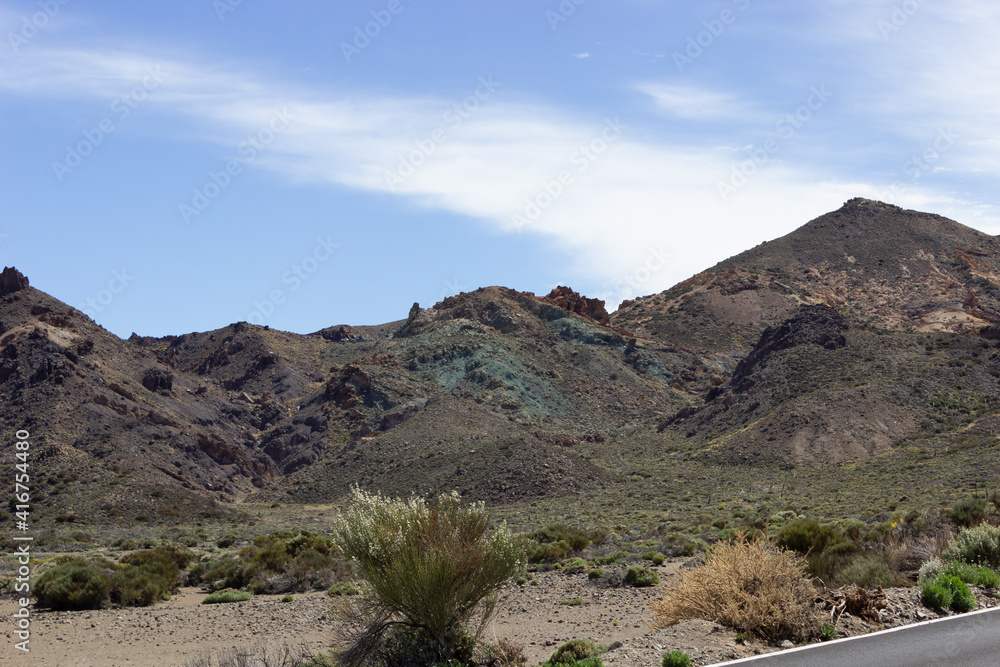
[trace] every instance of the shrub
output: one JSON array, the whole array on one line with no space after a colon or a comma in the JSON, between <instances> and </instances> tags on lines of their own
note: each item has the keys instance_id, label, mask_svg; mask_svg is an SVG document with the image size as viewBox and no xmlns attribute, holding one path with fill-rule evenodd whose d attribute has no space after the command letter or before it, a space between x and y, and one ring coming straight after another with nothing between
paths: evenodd
<instances>
[{"instance_id":1,"label":"shrub","mask_svg":"<svg viewBox=\"0 0 1000 667\"><path fill-rule=\"evenodd\" d=\"M237 536L230 534L226 534L218 539L216 543L219 548L227 548L233 545L238 540Z\"/></svg>"},{"instance_id":2,"label":"shrub","mask_svg":"<svg viewBox=\"0 0 1000 667\"><path fill-rule=\"evenodd\" d=\"M478 664L489 665L496 665L499 667L516 667L527 664L528 659L524 651L524 647L507 637L501 637L496 645L488 645L484 647Z\"/></svg>"},{"instance_id":3,"label":"shrub","mask_svg":"<svg viewBox=\"0 0 1000 667\"><path fill-rule=\"evenodd\" d=\"M690 618L699 618L720 623L736 630L755 635L767 641L811 637L819 623L813 608L815 591L805 574L805 565L801 557L788 550L777 549L764 540L719 543L709 551L703 564L682 574L680 579L667 584L667 596L653 604L654 625L660 629Z\"/></svg>"},{"instance_id":4,"label":"shrub","mask_svg":"<svg viewBox=\"0 0 1000 667\"><path fill-rule=\"evenodd\" d=\"M529 562L551 562L562 559L570 553L584 549L590 542L590 535L582 530L561 524L554 524L526 536L536 544L529 552Z\"/></svg>"},{"instance_id":5,"label":"shrub","mask_svg":"<svg viewBox=\"0 0 1000 667\"><path fill-rule=\"evenodd\" d=\"M872 589L880 586L885 587L890 587L906 585L904 577L894 570L885 558L885 553L875 553L857 554L841 565L832 578L833 583L837 586L855 584L863 588Z\"/></svg>"},{"instance_id":6,"label":"shrub","mask_svg":"<svg viewBox=\"0 0 1000 667\"><path fill-rule=\"evenodd\" d=\"M942 584L938 578L924 582L921 586L921 599L923 604L928 607L940 611L950 606L953 598L950 588Z\"/></svg>"},{"instance_id":7,"label":"shrub","mask_svg":"<svg viewBox=\"0 0 1000 667\"><path fill-rule=\"evenodd\" d=\"M951 519L957 526L964 527L970 527L978 523L982 518L985 513L987 499L981 498L967 498L954 504L951 511Z\"/></svg>"},{"instance_id":8,"label":"shrub","mask_svg":"<svg viewBox=\"0 0 1000 667\"><path fill-rule=\"evenodd\" d=\"M942 553L943 558L947 560L955 560L978 565L985 565L995 569L1000 567L1000 527L984 524L980 524L979 526L960 530L959 535L946 547Z\"/></svg>"},{"instance_id":9,"label":"shrub","mask_svg":"<svg viewBox=\"0 0 1000 667\"><path fill-rule=\"evenodd\" d=\"M659 578L657 574L645 567L633 565L629 567L624 578L624 583L636 587L647 587L655 585L659 583Z\"/></svg>"},{"instance_id":10,"label":"shrub","mask_svg":"<svg viewBox=\"0 0 1000 667\"><path fill-rule=\"evenodd\" d=\"M775 543L779 548L788 549L803 554L819 554L831 547L848 542L848 538L835 526L831 524L821 525L815 521L809 520L798 520L787 524L780 529L775 537Z\"/></svg>"},{"instance_id":11,"label":"shrub","mask_svg":"<svg viewBox=\"0 0 1000 667\"><path fill-rule=\"evenodd\" d=\"M257 536L235 556L225 556L214 561L200 577L208 583L210 588L246 588L256 593L275 593L302 592L312 589L320 590L329 588L333 582L345 574L347 570L331 539L308 531L280 531L267 535Z\"/></svg>"},{"instance_id":12,"label":"shrub","mask_svg":"<svg viewBox=\"0 0 1000 667\"><path fill-rule=\"evenodd\" d=\"M206 604L229 603L245 601L252 598L252 594L247 591L242 591L231 589L225 589L211 593L202 600L202 604Z\"/></svg>"},{"instance_id":13,"label":"shrub","mask_svg":"<svg viewBox=\"0 0 1000 667\"><path fill-rule=\"evenodd\" d=\"M70 610L97 609L109 598L113 573L110 563L100 560L89 560L81 558L71 558L48 569L39 576L32 586L32 590L39 604L57 610Z\"/></svg>"},{"instance_id":14,"label":"shrub","mask_svg":"<svg viewBox=\"0 0 1000 667\"><path fill-rule=\"evenodd\" d=\"M925 605L940 611L947 607L959 613L967 612L975 608L977 603L974 595L968 587L959 577L942 573L933 579L925 581L921 584L922 601Z\"/></svg>"},{"instance_id":15,"label":"shrub","mask_svg":"<svg viewBox=\"0 0 1000 667\"><path fill-rule=\"evenodd\" d=\"M357 595L361 592L353 584L349 582L338 584L330 588L327 593L330 597L341 596L352 596Z\"/></svg>"},{"instance_id":16,"label":"shrub","mask_svg":"<svg viewBox=\"0 0 1000 667\"><path fill-rule=\"evenodd\" d=\"M607 646L595 642L589 639L573 639L559 647L545 664L554 667L559 667L567 665L575 665L579 661L590 658L594 658L607 651Z\"/></svg>"},{"instance_id":17,"label":"shrub","mask_svg":"<svg viewBox=\"0 0 1000 667\"><path fill-rule=\"evenodd\" d=\"M180 571L173 562L155 561L136 565L126 564L115 571L112 582L113 586L110 595L112 601L125 606L150 606L176 588L178 576Z\"/></svg>"},{"instance_id":18,"label":"shrub","mask_svg":"<svg viewBox=\"0 0 1000 667\"><path fill-rule=\"evenodd\" d=\"M370 592L363 604L342 609L362 628L347 637L351 645L338 657L345 667L371 665L375 657L387 662L392 646L410 641L428 649L433 662L461 658L469 636L465 626L478 617L477 634L493 614L500 586L523 567L524 549L510 534L505 525L490 530L488 514L482 502L462 507L458 493L440 495L435 504L427 504L421 499L391 500L356 489L352 489L352 502L335 528L335 539L342 552L354 561Z\"/></svg>"},{"instance_id":19,"label":"shrub","mask_svg":"<svg viewBox=\"0 0 1000 667\"><path fill-rule=\"evenodd\" d=\"M967 585L958 578L953 576L948 576L946 580L952 589L953 598L950 607L954 612L963 613L973 610L977 605L977 601L974 595Z\"/></svg>"},{"instance_id":20,"label":"shrub","mask_svg":"<svg viewBox=\"0 0 1000 667\"><path fill-rule=\"evenodd\" d=\"M555 562L565 558L570 552L571 548L569 544L562 540L546 543L530 542L530 546L528 550L527 560L532 563Z\"/></svg>"},{"instance_id":21,"label":"shrub","mask_svg":"<svg viewBox=\"0 0 1000 667\"><path fill-rule=\"evenodd\" d=\"M291 595L284 595L280 600L281 603L290 603L294 601L294 597Z\"/></svg>"},{"instance_id":22,"label":"shrub","mask_svg":"<svg viewBox=\"0 0 1000 667\"><path fill-rule=\"evenodd\" d=\"M195 557L194 553L186 548L170 544L134 552L124 557L121 566L116 569L113 579L110 597L112 601L127 606L149 606L162 599L177 588L180 573Z\"/></svg>"},{"instance_id":23,"label":"shrub","mask_svg":"<svg viewBox=\"0 0 1000 667\"><path fill-rule=\"evenodd\" d=\"M958 561L949 561L945 563L929 561L920 571L920 580L934 579L941 575L955 576L965 583L972 585L979 585L989 588L1000 588L1000 574L988 567L972 565Z\"/></svg>"},{"instance_id":24,"label":"shrub","mask_svg":"<svg viewBox=\"0 0 1000 667\"><path fill-rule=\"evenodd\" d=\"M605 570L602 568L594 568L588 571L588 579L593 580L598 579L605 574Z\"/></svg>"},{"instance_id":25,"label":"shrub","mask_svg":"<svg viewBox=\"0 0 1000 667\"><path fill-rule=\"evenodd\" d=\"M663 554L651 551L648 551L642 554L641 558L645 560L649 560L655 565L662 565L665 560Z\"/></svg>"},{"instance_id":26,"label":"shrub","mask_svg":"<svg viewBox=\"0 0 1000 667\"><path fill-rule=\"evenodd\" d=\"M672 651L663 655L662 663L662 667L691 667L691 661L690 657L687 653L680 651Z\"/></svg>"}]
</instances>

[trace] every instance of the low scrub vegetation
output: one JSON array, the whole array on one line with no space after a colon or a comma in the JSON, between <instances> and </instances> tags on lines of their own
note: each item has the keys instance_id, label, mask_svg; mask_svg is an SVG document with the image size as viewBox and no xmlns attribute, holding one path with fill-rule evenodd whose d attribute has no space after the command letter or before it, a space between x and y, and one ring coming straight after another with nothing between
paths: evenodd
<instances>
[{"instance_id":1,"label":"low scrub vegetation","mask_svg":"<svg viewBox=\"0 0 1000 667\"><path fill-rule=\"evenodd\" d=\"M248 600L252 598L251 592L231 589L225 589L211 593L202 600L202 604L215 604L240 602Z\"/></svg>"},{"instance_id":2,"label":"low scrub vegetation","mask_svg":"<svg viewBox=\"0 0 1000 667\"><path fill-rule=\"evenodd\" d=\"M753 541L740 540L719 543L709 551L703 564L686 572L679 579L666 584L666 596L652 605L655 627L666 627L690 618L710 620L768 641L787 639L806 639L813 636L820 624L813 606L815 591L807 576L805 563L799 555L761 539Z\"/></svg>"},{"instance_id":3,"label":"low scrub vegetation","mask_svg":"<svg viewBox=\"0 0 1000 667\"><path fill-rule=\"evenodd\" d=\"M957 576L944 574L940 574L934 578L924 581L921 585L922 602L927 606L940 611L948 608L956 612L966 612L974 609L977 603L975 597L966 584Z\"/></svg>"},{"instance_id":4,"label":"low scrub vegetation","mask_svg":"<svg viewBox=\"0 0 1000 667\"><path fill-rule=\"evenodd\" d=\"M664 654L662 661L662 667L691 667L691 661L690 657L687 653L680 651L672 651Z\"/></svg>"},{"instance_id":5,"label":"low scrub vegetation","mask_svg":"<svg viewBox=\"0 0 1000 667\"><path fill-rule=\"evenodd\" d=\"M595 642L589 639L573 639L559 647L541 667L599 667L602 663L598 656L607 651L607 646Z\"/></svg>"},{"instance_id":6,"label":"low scrub vegetation","mask_svg":"<svg viewBox=\"0 0 1000 667\"><path fill-rule=\"evenodd\" d=\"M945 549L942 554L945 559L959 561L971 564L984 565L995 569L1000 568L1000 527L987 524L981 524L975 527L961 530L956 538Z\"/></svg>"},{"instance_id":7,"label":"low scrub vegetation","mask_svg":"<svg viewBox=\"0 0 1000 667\"><path fill-rule=\"evenodd\" d=\"M102 558L61 557L51 566L43 571L33 584L32 589L40 605L54 609L64 610L97 609L109 602L122 606L148 606L166 597L178 587L180 571L194 558L194 554L185 548L170 545L131 553L118 563Z\"/></svg>"},{"instance_id":8,"label":"low scrub vegetation","mask_svg":"<svg viewBox=\"0 0 1000 667\"><path fill-rule=\"evenodd\" d=\"M331 538L307 531L281 531L258 537L236 554L222 557L193 571L192 575L203 582L210 590L226 588L247 589L256 594L301 592L327 589L350 574L350 567L337 550Z\"/></svg>"}]
</instances>

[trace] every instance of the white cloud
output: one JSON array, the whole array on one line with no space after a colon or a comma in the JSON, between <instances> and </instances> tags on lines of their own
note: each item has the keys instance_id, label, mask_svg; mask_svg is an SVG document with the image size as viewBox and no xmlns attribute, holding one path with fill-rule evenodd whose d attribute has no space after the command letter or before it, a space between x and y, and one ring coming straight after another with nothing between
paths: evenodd
<instances>
[{"instance_id":1,"label":"white cloud","mask_svg":"<svg viewBox=\"0 0 1000 667\"><path fill-rule=\"evenodd\" d=\"M533 202L539 210L519 232L547 238L576 257L575 273L607 286L604 295L612 307L621 299L663 290L728 256L788 232L856 195L880 198L890 183L836 181L818 164L775 162L764 165L725 203L718 197L717 182L728 178L734 166L732 152L707 149L704 137L685 142L653 141L626 117L619 133L608 132L608 118L586 117L543 105L516 103L502 84L490 92L478 82L456 99L362 96L276 83L227 65L208 66L184 58L120 52L37 50L28 59L0 73L0 87L15 95L57 98L111 99L139 82L151 66L163 69L165 82L155 91L157 109L196 121L205 139L225 145L227 157L235 157L237 143L264 127L276 109L288 108L293 121L253 163L294 180L331 183L403 196L417 205L457 213L501 231L515 232L514 218ZM639 88L670 114L684 119L745 117L749 106L734 95L686 86L645 84ZM931 189L917 180L906 180L894 201L901 206L933 210L972 225L999 225L994 209L946 191ZM996 135L983 126L975 132L985 148L963 158L964 165L997 174ZM964 96L959 86L949 85L950 94L960 97L966 122L983 124L1000 106L978 111L964 110L965 101L991 101L1000 93L975 91ZM936 92L913 90L910 84L899 83L900 93L936 109L943 101ZM668 259L663 267L649 271L651 253ZM400 174L400 164L414 166L413 173Z\"/></svg>"},{"instance_id":2,"label":"white cloud","mask_svg":"<svg viewBox=\"0 0 1000 667\"><path fill-rule=\"evenodd\" d=\"M686 85L673 85L662 83L645 83L637 86L638 90L652 97L660 109L669 115L688 120L698 120L740 117L746 119L750 105L733 95L727 93Z\"/></svg>"}]
</instances>

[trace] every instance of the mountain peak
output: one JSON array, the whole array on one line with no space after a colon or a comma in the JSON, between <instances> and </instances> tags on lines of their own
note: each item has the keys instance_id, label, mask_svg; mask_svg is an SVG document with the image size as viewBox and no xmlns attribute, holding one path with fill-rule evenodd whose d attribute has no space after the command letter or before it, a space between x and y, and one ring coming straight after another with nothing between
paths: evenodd
<instances>
[{"instance_id":1,"label":"mountain peak","mask_svg":"<svg viewBox=\"0 0 1000 667\"><path fill-rule=\"evenodd\" d=\"M0 295L8 294L25 289L29 286L29 279L25 276L14 267L5 267L2 273L0 273Z\"/></svg>"}]
</instances>

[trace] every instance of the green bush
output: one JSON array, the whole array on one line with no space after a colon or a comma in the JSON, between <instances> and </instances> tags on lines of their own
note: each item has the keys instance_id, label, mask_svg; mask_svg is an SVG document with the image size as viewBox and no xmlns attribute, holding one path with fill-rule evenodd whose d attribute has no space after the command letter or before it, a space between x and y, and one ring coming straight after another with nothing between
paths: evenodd
<instances>
[{"instance_id":1,"label":"green bush","mask_svg":"<svg viewBox=\"0 0 1000 667\"><path fill-rule=\"evenodd\" d=\"M927 606L940 611L947 607L956 612L962 613L974 609L977 604L975 597L965 582L956 576L942 573L933 579L925 581L921 584L922 602Z\"/></svg>"},{"instance_id":2,"label":"green bush","mask_svg":"<svg viewBox=\"0 0 1000 667\"><path fill-rule=\"evenodd\" d=\"M247 591L242 591L230 589L225 589L211 593L202 600L202 604L208 604L229 603L245 601L252 598L252 594Z\"/></svg>"},{"instance_id":3,"label":"green bush","mask_svg":"<svg viewBox=\"0 0 1000 667\"><path fill-rule=\"evenodd\" d=\"M501 585L523 568L524 550L521 540L515 540L504 525L490 529L489 515L482 503L463 506L457 493L441 495L433 505L415 497L408 501L386 499L354 488L351 503L333 531L339 549L355 563L370 592L363 605L355 606L354 627L361 627L351 638L351 646L338 657L345 667L367 666L392 642L420 641L432 659L418 665L460 658L469 635L466 625L478 619L480 629L493 614Z\"/></svg>"},{"instance_id":4,"label":"green bush","mask_svg":"<svg viewBox=\"0 0 1000 667\"><path fill-rule=\"evenodd\" d=\"M636 587L646 587L653 586L659 583L659 578L657 574L645 567L635 565L629 567L624 578L624 583Z\"/></svg>"},{"instance_id":5,"label":"green bush","mask_svg":"<svg viewBox=\"0 0 1000 667\"><path fill-rule=\"evenodd\" d=\"M227 548L233 545L237 541L238 537L234 535L230 534L226 534L218 539L216 543L219 548Z\"/></svg>"},{"instance_id":6,"label":"green bush","mask_svg":"<svg viewBox=\"0 0 1000 667\"><path fill-rule=\"evenodd\" d=\"M924 605L935 610L940 611L950 606L952 602L953 596L949 587L942 584L938 579L935 579L924 582L921 586L921 600Z\"/></svg>"},{"instance_id":7,"label":"green bush","mask_svg":"<svg viewBox=\"0 0 1000 667\"><path fill-rule=\"evenodd\" d=\"M979 522L985 514L986 504L986 499L982 498L967 498L954 504L951 511L951 519L957 525L963 527L969 527Z\"/></svg>"},{"instance_id":8,"label":"green bush","mask_svg":"<svg viewBox=\"0 0 1000 667\"><path fill-rule=\"evenodd\" d=\"M327 593L330 597L339 596L351 596L358 595L360 592L358 588L349 582L345 582L336 585L330 588Z\"/></svg>"},{"instance_id":9,"label":"green bush","mask_svg":"<svg viewBox=\"0 0 1000 667\"><path fill-rule=\"evenodd\" d=\"M281 603L290 603L294 601L294 597L291 595L284 595L280 600Z\"/></svg>"},{"instance_id":10,"label":"green bush","mask_svg":"<svg viewBox=\"0 0 1000 667\"><path fill-rule=\"evenodd\" d=\"M547 543L529 542L527 561L533 563L552 562L556 562L564 558L570 553L571 549L570 545L566 541L560 540Z\"/></svg>"},{"instance_id":11,"label":"green bush","mask_svg":"<svg viewBox=\"0 0 1000 667\"><path fill-rule=\"evenodd\" d=\"M680 651L672 651L663 655L662 667L691 667L691 661L690 657L687 653Z\"/></svg>"},{"instance_id":12,"label":"green bush","mask_svg":"<svg viewBox=\"0 0 1000 667\"><path fill-rule=\"evenodd\" d=\"M907 585L904 577L893 569L881 553L858 554L840 562L831 579L826 581L832 581L834 586L842 586L850 584L856 584L862 588L873 589L880 586L889 587Z\"/></svg>"},{"instance_id":13,"label":"green bush","mask_svg":"<svg viewBox=\"0 0 1000 667\"><path fill-rule=\"evenodd\" d=\"M777 547L794 551L801 554L819 554L832 547L850 541L837 526L830 524L821 524L812 520L797 520L787 524L780 529L775 537L775 543Z\"/></svg>"},{"instance_id":14,"label":"green bush","mask_svg":"<svg viewBox=\"0 0 1000 667\"><path fill-rule=\"evenodd\" d=\"M953 598L950 607L955 612L962 613L970 611L976 608L977 602L975 596L966 584L956 577L952 576L947 578L947 580L952 589Z\"/></svg>"},{"instance_id":15,"label":"green bush","mask_svg":"<svg viewBox=\"0 0 1000 667\"><path fill-rule=\"evenodd\" d=\"M587 547L590 543L590 536L587 532L580 529L561 524L554 524L533 533L528 537L542 544L560 541L566 542L572 551L580 551Z\"/></svg>"},{"instance_id":16,"label":"green bush","mask_svg":"<svg viewBox=\"0 0 1000 667\"><path fill-rule=\"evenodd\" d=\"M136 565L126 564L116 569L113 577L110 597L113 602L126 606L150 606L176 588L180 571L173 562L155 561Z\"/></svg>"},{"instance_id":17,"label":"green bush","mask_svg":"<svg viewBox=\"0 0 1000 667\"><path fill-rule=\"evenodd\" d=\"M32 585L32 590L39 604L56 610L70 610L97 609L108 599L113 575L111 564L102 560L90 560L74 557L45 570Z\"/></svg>"},{"instance_id":18,"label":"green bush","mask_svg":"<svg viewBox=\"0 0 1000 667\"><path fill-rule=\"evenodd\" d=\"M579 661L591 658L595 658L601 654L607 651L607 646L595 642L589 639L573 639L559 647L545 664L554 667L558 667L572 665L576 665Z\"/></svg>"},{"instance_id":19,"label":"green bush","mask_svg":"<svg viewBox=\"0 0 1000 667\"><path fill-rule=\"evenodd\" d=\"M984 523L974 528L961 529L958 536L944 549L942 556L947 560L955 560L977 565L985 565L994 569L1000 568L1000 527Z\"/></svg>"},{"instance_id":20,"label":"green bush","mask_svg":"<svg viewBox=\"0 0 1000 667\"><path fill-rule=\"evenodd\" d=\"M598 579L605 574L605 570L602 568L593 568L588 571L588 579L593 580Z\"/></svg>"},{"instance_id":21,"label":"green bush","mask_svg":"<svg viewBox=\"0 0 1000 667\"><path fill-rule=\"evenodd\" d=\"M935 578L941 574L955 576L970 585L979 585L989 588L1000 588L1000 574L994 570L985 566L978 566L958 561L948 561L942 564L939 560L936 564L932 563L932 567L921 568L921 580L929 578Z\"/></svg>"},{"instance_id":22,"label":"green bush","mask_svg":"<svg viewBox=\"0 0 1000 667\"><path fill-rule=\"evenodd\" d=\"M349 567L340 556L335 546L330 538L304 531L281 531L255 537L252 543L242 548L237 555L224 556L211 563L200 576L212 588L246 588L256 593L273 593L304 592L311 589L321 590L329 588L332 583L349 572Z\"/></svg>"},{"instance_id":23,"label":"green bush","mask_svg":"<svg viewBox=\"0 0 1000 667\"><path fill-rule=\"evenodd\" d=\"M651 561L655 565L662 565L665 560L665 558L663 554L651 551L646 551L648 552L643 553L641 557L642 559Z\"/></svg>"}]
</instances>

